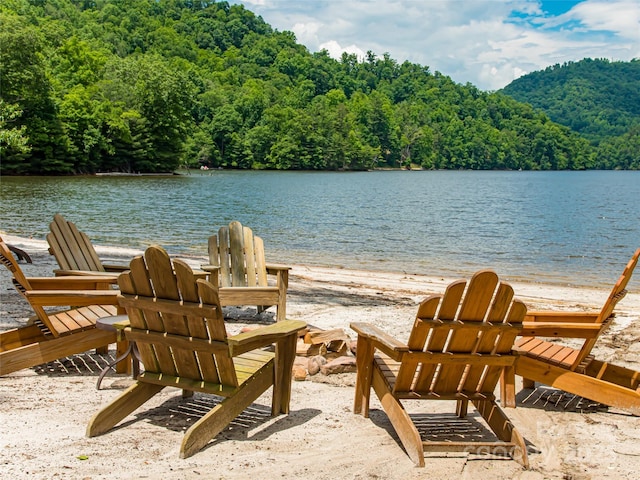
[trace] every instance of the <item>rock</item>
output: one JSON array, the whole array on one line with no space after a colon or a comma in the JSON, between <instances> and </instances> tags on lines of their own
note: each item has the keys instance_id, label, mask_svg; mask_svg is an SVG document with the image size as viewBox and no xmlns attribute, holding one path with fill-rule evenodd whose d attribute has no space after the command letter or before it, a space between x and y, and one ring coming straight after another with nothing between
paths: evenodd
<instances>
[{"instance_id":1,"label":"rock","mask_svg":"<svg viewBox=\"0 0 640 480\"><path fill-rule=\"evenodd\" d=\"M308 359L305 357L296 356L293 366L292 371L294 381L304 381L307 376L307 369Z\"/></svg>"},{"instance_id":2,"label":"rock","mask_svg":"<svg viewBox=\"0 0 640 480\"><path fill-rule=\"evenodd\" d=\"M327 359L321 355L317 355L308 359L308 373L312 376L316 374L320 371L321 367L327 363Z\"/></svg>"},{"instance_id":3,"label":"rock","mask_svg":"<svg viewBox=\"0 0 640 480\"><path fill-rule=\"evenodd\" d=\"M329 375L333 374L342 373L356 372L356 359L353 357L342 356L328 362L320 368L321 373L325 375Z\"/></svg>"}]
</instances>

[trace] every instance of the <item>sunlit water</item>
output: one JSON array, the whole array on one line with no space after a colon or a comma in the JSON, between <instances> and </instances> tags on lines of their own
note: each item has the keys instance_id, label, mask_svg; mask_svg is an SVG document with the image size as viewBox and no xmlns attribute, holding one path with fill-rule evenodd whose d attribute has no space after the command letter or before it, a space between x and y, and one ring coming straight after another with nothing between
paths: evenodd
<instances>
[{"instance_id":1,"label":"sunlit water","mask_svg":"<svg viewBox=\"0 0 640 480\"><path fill-rule=\"evenodd\" d=\"M188 175L161 177L2 177L1 186L2 211L0 229L15 235L44 239L54 212L60 212L89 235L95 244L140 247L159 243L172 253L206 254L207 237L234 218L249 226L266 241L269 261L449 276L465 275L480 268L491 268L508 277L543 282L598 286L611 286L640 242L640 172L591 171L587 172L549 172L391 171L351 173L311 172L196 171Z\"/></svg>"}]
</instances>

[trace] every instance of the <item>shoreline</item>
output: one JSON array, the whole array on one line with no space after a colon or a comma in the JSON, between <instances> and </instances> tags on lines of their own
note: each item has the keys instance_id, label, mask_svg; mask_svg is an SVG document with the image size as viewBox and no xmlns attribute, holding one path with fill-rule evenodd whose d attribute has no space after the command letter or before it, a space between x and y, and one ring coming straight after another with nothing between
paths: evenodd
<instances>
[{"instance_id":1,"label":"shoreline","mask_svg":"<svg viewBox=\"0 0 640 480\"><path fill-rule=\"evenodd\" d=\"M190 400L182 398L178 389L167 388L106 435L88 439L84 433L90 417L131 384L130 376L111 374L104 378L103 391L94 389L98 370L87 367L93 357L88 353L79 355L76 364L63 361L24 370L0 377L1 422L0 441L3 469L7 478L176 479L314 478L320 480L385 478L390 480L449 479L451 475L479 479L634 479L640 469L640 418L540 385L534 390L523 390L517 379L518 409L504 409L529 444L531 469L525 472L516 462L501 457L467 454L434 454L427 456L425 469L416 468L405 453L379 403L373 393L370 419L352 413L355 374L317 375L293 383L290 415L269 417L270 390L200 452L184 461L177 457L184 430L219 400L198 393ZM355 335L348 325L355 321L370 322L404 342L413 324L418 302L431 293L441 293L452 278L295 265L291 266L286 315L322 329L342 328L354 340ZM629 283L630 293L619 303L612 327L600 338L594 350L595 357L640 371L640 271ZM529 309L599 310L609 293L608 289L553 286L519 282L510 282ZM0 331L20 325L32 314L29 306L11 285L9 272L4 268L1 280ZM33 264L19 263L27 276L52 276L56 263L47 250L46 241L0 234L5 241L25 250L33 259ZM97 254L107 263L123 263L141 250L96 245ZM227 323L230 333L271 320L272 316L254 320L234 311ZM452 414L452 402L419 402L416 415ZM204 257L173 255L198 268ZM477 417L471 409L470 422Z\"/></svg>"},{"instance_id":2,"label":"shoreline","mask_svg":"<svg viewBox=\"0 0 640 480\"><path fill-rule=\"evenodd\" d=\"M291 268L290 277L299 278L307 282L315 281L327 284L358 286L403 292L412 295L423 296L440 291L453 281L466 275L451 276L427 275L415 273L369 269L362 269L331 266L296 264L287 263ZM598 309L606 299L617 278L611 278L610 284L602 287L549 283L504 276L504 280L512 284L517 296L524 301L528 300L534 303L536 309L542 308L542 304L548 304L555 307L567 302L574 305L582 304L583 307ZM51 263L51 272L40 275L53 275L52 271L56 264L54 257L48 254L48 246L45 240L29 238L13 235L0 230L0 235L6 243L14 245L26 251L46 254L46 263ZM125 264L134 256L142 254L144 250L130 247L99 245L94 244L94 248L104 262ZM640 309L640 288L634 288L634 284L639 284L640 272L636 272L631 281L629 292L621 303L631 304L631 309ZM203 263L207 263L207 256L187 253L172 253L170 257L183 259L194 268L198 268ZM501 271L495 270L502 277Z\"/></svg>"},{"instance_id":3,"label":"shoreline","mask_svg":"<svg viewBox=\"0 0 640 480\"><path fill-rule=\"evenodd\" d=\"M305 305L307 296L342 296L340 304L346 306L368 303L374 305L377 297L384 305L397 298L406 304L418 305L421 300L434 293L440 293L453 281L466 276L449 277L333 267L290 264L288 306ZM529 310L562 310L599 311L607 297L617 278L611 279L611 284L605 288L561 285L513 280L497 271L498 275L513 286L516 296L524 302ZM0 231L0 235L6 242L24 250L38 260L32 264L20 263L26 276L52 276L57 265L53 256L48 253L48 246L45 240L15 236ZM625 329L636 319L640 310L640 272L636 272L628 287L629 292L616 308L616 317L609 330L616 332ZM93 245L104 263L125 264L134 256L143 254L143 250L128 247ZM205 256L190 254L171 254L171 258L180 258L196 269L208 261ZM7 285L0 299L4 301L8 290L21 300L13 288L7 272L1 278L0 285ZM13 324L17 318L15 314L7 314L0 310L0 330L7 327L7 316ZM296 318L297 309L288 307L287 317ZM26 316L32 315L28 304L23 301ZM330 328L349 327L334 321Z\"/></svg>"}]
</instances>

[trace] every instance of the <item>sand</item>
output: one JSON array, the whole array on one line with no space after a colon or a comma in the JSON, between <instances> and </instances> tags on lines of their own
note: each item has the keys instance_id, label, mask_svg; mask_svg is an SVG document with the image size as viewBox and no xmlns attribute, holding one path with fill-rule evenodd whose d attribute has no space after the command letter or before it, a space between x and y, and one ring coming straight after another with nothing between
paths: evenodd
<instances>
[{"instance_id":1,"label":"sand","mask_svg":"<svg viewBox=\"0 0 640 480\"><path fill-rule=\"evenodd\" d=\"M541 479L636 478L640 469L640 418L541 385L534 390L518 390L518 408L505 410L528 442L531 467L528 471L507 457L466 454L429 454L424 470L411 463L374 395L370 419L352 414L355 374L317 375L293 384L291 414L270 418L270 393L265 394L200 452L184 461L177 456L184 430L220 399L198 394L185 401L177 389L166 389L110 432L94 439L85 437L86 424L93 414L133 382L127 375L107 375L100 392L94 386L105 359L90 352L67 359L0 377L0 477L10 479L135 479L264 479L289 478L338 479L448 479L452 478L497 479ZM432 293L440 293L452 279L294 265L291 272L287 309L289 318L301 319L322 329L342 328L355 340L350 321L368 321L400 339L406 340L419 300ZM594 351L597 357L640 370L640 274L629 285L630 294L619 304L614 325L600 340ZM608 295L607 290L564 287L512 282L517 294L531 309L598 310ZM4 268L1 277L0 331L23 324L31 313L26 302L13 290L8 272ZM5 241L25 250L32 256L34 264L20 263L28 276L50 276L55 265L42 241L2 235ZM272 310L253 318L254 310L230 309L229 328L231 334L243 327L272 321ZM451 419L453 402L421 402L416 411L426 418ZM99 255L111 262L122 261L137 251L98 246ZM478 417L472 409L468 424L483 431ZM196 267L203 260L192 256L186 259Z\"/></svg>"}]
</instances>

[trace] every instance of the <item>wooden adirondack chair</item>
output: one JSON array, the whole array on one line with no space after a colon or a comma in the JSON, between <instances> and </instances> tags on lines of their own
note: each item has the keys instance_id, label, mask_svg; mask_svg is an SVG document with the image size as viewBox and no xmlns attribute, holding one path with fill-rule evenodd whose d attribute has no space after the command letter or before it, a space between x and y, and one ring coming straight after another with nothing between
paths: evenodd
<instances>
[{"instance_id":1,"label":"wooden adirondack chair","mask_svg":"<svg viewBox=\"0 0 640 480\"><path fill-rule=\"evenodd\" d=\"M145 370L138 378L136 383L92 418L86 433L90 437L106 432L166 386L178 387L188 392L196 391L227 397L187 430L180 449L180 458L186 458L196 453L221 431L238 415L265 391L273 385L272 414L288 413L290 403L292 368L296 347L297 332L306 326L305 322L288 320L227 338L217 287L202 279L197 279L190 267L180 260L172 261L161 247L149 247L143 257L137 257L131 262L130 271L118 277L121 291L120 304L126 308L131 326L125 329L126 338L136 342ZM263 348L276 344L275 352Z\"/></svg>"},{"instance_id":2,"label":"wooden adirondack chair","mask_svg":"<svg viewBox=\"0 0 640 480\"><path fill-rule=\"evenodd\" d=\"M46 277L26 277L5 242L0 237L0 260L12 273L14 286L27 300L36 314L35 318L26 326L6 331L0 333L0 376L19 370L55 360L72 354L81 353L91 349L103 347L116 342L116 333L95 329L95 323L98 318L117 314L117 291L110 288L108 279L100 276ZM73 305L76 307L53 313L43 308Z\"/></svg>"},{"instance_id":3,"label":"wooden adirondack chair","mask_svg":"<svg viewBox=\"0 0 640 480\"><path fill-rule=\"evenodd\" d=\"M210 281L220 286L220 297L222 306L256 305L259 312L271 306L276 305L276 319L280 321L286 319L286 297L288 285L288 274L290 267L283 265L267 264L265 260L264 244L261 238L253 235L252 230L237 221L233 221L228 225L220 228L217 235L211 235L208 242L209 264L200 266L203 270L210 273ZM275 281L269 282L270 275L275 277Z\"/></svg>"},{"instance_id":4,"label":"wooden adirondack chair","mask_svg":"<svg viewBox=\"0 0 640 480\"><path fill-rule=\"evenodd\" d=\"M120 273L128 269L128 265L121 265L103 264L95 250L88 236L79 230L73 222L67 221L61 214L55 214L53 220L50 224L50 233L46 235L50 253L54 256L60 268L54 271L56 275L94 275L98 272L115 277Z\"/></svg>"},{"instance_id":5,"label":"wooden adirondack chair","mask_svg":"<svg viewBox=\"0 0 640 480\"><path fill-rule=\"evenodd\" d=\"M600 312L529 312L523 323L522 337L516 341L514 349L519 353L519 357L513 368L508 371L504 379L502 397L509 406L515 406L515 375L522 375L524 388L533 388L536 381L601 403L640 415L640 372L595 359L591 352L598 339L614 320L614 308L627 292L626 288L640 257L640 249L637 249L614 286L608 298ZM539 337L573 338L584 339L581 348L571 348L560 343L544 340Z\"/></svg>"},{"instance_id":6,"label":"wooden adirondack chair","mask_svg":"<svg viewBox=\"0 0 640 480\"><path fill-rule=\"evenodd\" d=\"M443 295L430 296L420 304L415 322L407 344L403 344L374 326L364 323L354 323L350 326L358 333L357 354L357 376L354 411L368 418L370 389L373 388L410 458L419 466L424 466L424 451L451 451L508 453L518 462L528 468L528 456L523 438L496 403L494 391L502 371L514 363L515 358L511 350L526 311L525 304L513 298L512 286L500 281L494 272L486 270L475 273L469 282L462 280L450 284ZM402 402L410 400L457 400L457 416L464 417L470 400L499 440L494 442L454 441L423 441L417 428Z\"/></svg>"}]
</instances>

